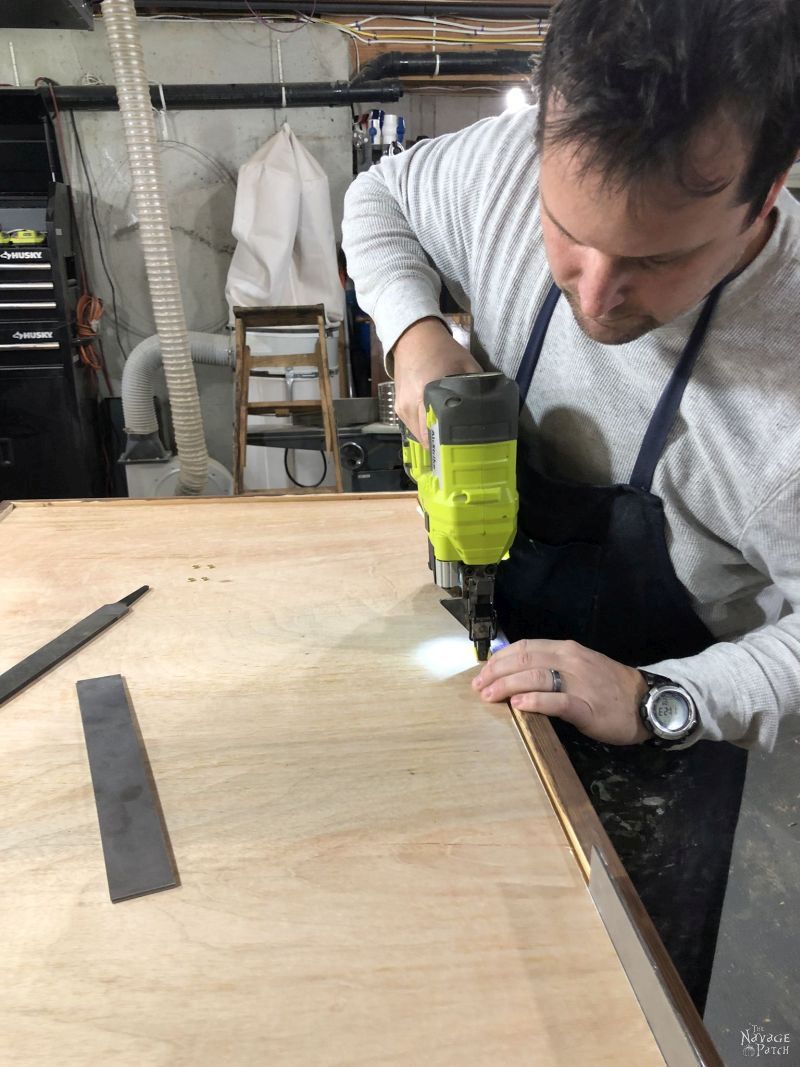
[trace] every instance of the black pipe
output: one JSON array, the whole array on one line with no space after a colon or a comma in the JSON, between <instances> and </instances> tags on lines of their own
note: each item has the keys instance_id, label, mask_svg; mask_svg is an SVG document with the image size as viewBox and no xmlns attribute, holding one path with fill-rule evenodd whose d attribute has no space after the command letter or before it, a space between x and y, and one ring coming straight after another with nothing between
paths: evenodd
<instances>
[{"instance_id":1,"label":"black pipe","mask_svg":"<svg viewBox=\"0 0 800 1067\"><path fill-rule=\"evenodd\" d=\"M496 74L500 75L515 74L531 74L531 51L498 50L487 52L453 52L423 53L386 52L369 61L349 83L354 87L364 82L377 81L386 78L400 78L414 76L450 76Z\"/></svg>"},{"instance_id":2,"label":"black pipe","mask_svg":"<svg viewBox=\"0 0 800 1067\"><path fill-rule=\"evenodd\" d=\"M420 0L401 0L397 2L362 2L355 0L348 2L331 2L324 0L298 2L294 0L249 0L248 7L260 14L300 14L308 16L331 14L351 15L355 18L361 15L383 15L393 17L413 16L478 18L484 20L510 20L549 19L552 5L543 3L522 5L461 2L424 2ZM137 0L136 7L140 13L201 12L224 14L231 13L242 16L243 0Z\"/></svg>"},{"instance_id":3,"label":"black pipe","mask_svg":"<svg viewBox=\"0 0 800 1067\"><path fill-rule=\"evenodd\" d=\"M348 106L365 100L371 102L396 102L403 96L403 87L393 84L361 84L354 89L345 82L327 83L308 82L279 84L270 83L236 84L200 84L151 86L150 95L154 108L161 109L165 103L168 109L181 110L318 107ZM59 108L67 110L115 110L118 106L115 86L61 86L52 87ZM44 98L49 102L49 91Z\"/></svg>"}]
</instances>

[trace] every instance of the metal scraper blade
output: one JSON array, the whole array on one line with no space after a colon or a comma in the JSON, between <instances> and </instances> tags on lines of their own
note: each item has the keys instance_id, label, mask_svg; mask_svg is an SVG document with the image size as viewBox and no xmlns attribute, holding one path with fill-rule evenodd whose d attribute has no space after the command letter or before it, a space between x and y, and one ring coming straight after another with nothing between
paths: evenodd
<instances>
[{"instance_id":1,"label":"metal scraper blade","mask_svg":"<svg viewBox=\"0 0 800 1067\"><path fill-rule=\"evenodd\" d=\"M110 896L113 903L179 886L179 881L149 761L123 678L115 675L77 681L77 690L95 799Z\"/></svg>"}]
</instances>

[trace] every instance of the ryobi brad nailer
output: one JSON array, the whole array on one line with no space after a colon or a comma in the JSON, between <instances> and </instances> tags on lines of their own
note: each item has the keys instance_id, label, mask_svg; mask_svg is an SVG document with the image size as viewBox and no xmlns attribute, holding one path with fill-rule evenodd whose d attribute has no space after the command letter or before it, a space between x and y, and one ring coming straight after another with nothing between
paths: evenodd
<instances>
[{"instance_id":1,"label":"ryobi brad nailer","mask_svg":"<svg viewBox=\"0 0 800 1067\"><path fill-rule=\"evenodd\" d=\"M441 603L464 625L476 647L478 659L486 660L497 629L494 595L497 565L507 554L516 532L518 504L516 462L519 396L517 385L499 372L450 376L428 384L424 391L428 442L420 443L404 427L403 458L406 471L417 485L419 502L424 513L429 542L429 562L436 584L455 598Z\"/></svg>"}]
</instances>

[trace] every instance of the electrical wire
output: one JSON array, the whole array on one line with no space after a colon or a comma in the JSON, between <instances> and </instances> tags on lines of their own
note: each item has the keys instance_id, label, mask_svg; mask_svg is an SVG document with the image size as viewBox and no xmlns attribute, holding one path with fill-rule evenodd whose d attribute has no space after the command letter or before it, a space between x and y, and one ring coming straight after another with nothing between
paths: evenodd
<instances>
[{"instance_id":1,"label":"electrical wire","mask_svg":"<svg viewBox=\"0 0 800 1067\"><path fill-rule=\"evenodd\" d=\"M323 460L323 471L319 480L312 485L307 485L296 480L294 476L290 473L288 465L288 454L290 450L287 447L284 451L284 458L283 462L286 475L292 484L299 488L306 489L312 489L321 486L327 474L328 468L326 455L323 450L320 454Z\"/></svg>"},{"instance_id":2,"label":"electrical wire","mask_svg":"<svg viewBox=\"0 0 800 1067\"><path fill-rule=\"evenodd\" d=\"M474 46L478 44L490 44L522 46L537 49L543 44L544 38L536 37L521 37L517 38L476 36L471 38L457 37L445 37L439 36L436 42L437 46L450 45ZM421 35L407 35L402 37L396 36L391 37L378 35L361 35L349 30L344 30L332 23L319 20L324 24L338 29L349 36L351 40L367 45L381 44L402 45L417 45L433 44L432 40L429 36Z\"/></svg>"},{"instance_id":3,"label":"electrical wire","mask_svg":"<svg viewBox=\"0 0 800 1067\"><path fill-rule=\"evenodd\" d=\"M486 22L477 20L457 21L440 17L407 15L399 17L401 23L409 22L413 23L435 25L438 34L444 28L453 28L474 34L486 31L492 33L519 32L541 32L542 19L532 20L493 20L491 30L486 30ZM346 24L350 28L358 31L368 23L381 20L387 17L374 15L356 20ZM386 31L406 28L405 25L396 26L390 25L385 25L381 22L380 29Z\"/></svg>"},{"instance_id":4,"label":"electrical wire","mask_svg":"<svg viewBox=\"0 0 800 1067\"><path fill-rule=\"evenodd\" d=\"M78 299L76 305L76 321L79 353L82 363L96 376L101 373L105 382L109 395L113 396L113 388L108 373L102 349L95 347L99 344L98 331L99 322L104 310L102 301L97 297L85 291Z\"/></svg>"},{"instance_id":5,"label":"electrical wire","mask_svg":"<svg viewBox=\"0 0 800 1067\"><path fill-rule=\"evenodd\" d=\"M171 138L159 138L159 145L169 146L185 153L190 152L201 158L215 170L218 176L235 189L237 184L237 178L226 166L221 160L210 155L188 142L176 140Z\"/></svg>"},{"instance_id":6,"label":"electrical wire","mask_svg":"<svg viewBox=\"0 0 800 1067\"><path fill-rule=\"evenodd\" d=\"M89 295L85 272L85 259L72 194L72 185L61 114L54 91L55 80L42 76L35 78L34 85L45 84L48 89L53 108L55 125L65 171L70 188L70 202L76 234L81 245L81 282L84 294ZM105 259L101 237L95 211L93 188L73 112L71 110L69 114L78 152L89 193L92 217L94 222L100 259L111 290L114 312L114 325L117 342L124 360L127 356L119 335L117 321L116 292Z\"/></svg>"},{"instance_id":7,"label":"electrical wire","mask_svg":"<svg viewBox=\"0 0 800 1067\"><path fill-rule=\"evenodd\" d=\"M444 94L457 95L461 93L470 92L479 93L484 95L506 93L509 87L505 84L500 86L488 84L480 84L482 85L456 86L442 86L424 85L414 86L413 95Z\"/></svg>"},{"instance_id":8,"label":"electrical wire","mask_svg":"<svg viewBox=\"0 0 800 1067\"><path fill-rule=\"evenodd\" d=\"M204 162L220 182L224 182L235 193L237 182L235 174L219 159L205 152L188 142L163 137L159 139L159 149L173 150ZM107 228L111 229L111 217L113 192L120 183L128 163L124 159L107 179L105 185L108 215L101 217ZM122 314L119 318L119 325L134 338L146 338L152 334L152 328L140 329L135 323L136 316ZM229 315L227 305L219 318L212 321L194 325L193 328L202 332L217 333L227 328ZM181 232L181 228L173 224L173 230ZM129 182L124 182L125 188L129 188ZM222 253L229 250L220 247ZM184 230L187 234L191 237L190 231Z\"/></svg>"},{"instance_id":9,"label":"electrical wire","mask_svg":"<svg viewBox=\"0 0 800 1067\"><path fill-rule=\"evenodd\" d=\"M55 82L49 78L37 77L34 85L43 84L47 86L53 107L55 127L67 180L68 198L72 227L78 246L80 270L79 282L81 287L81 293L76 303L75 312L77 336L75 340L81 361L96 381L98 374L103 377L109 396L113 396L113 388L107 369L104 352L96 329L103 312L103 302L90 292L85 267L85 257L74 202L61 115L53 89Z\"/></svg>"},{"instance_id":10,"label":"electrical wire","mask_svg":"<svg viewBox=\"0 0 800 1067\"><path fill-rule=\"evenodd\" d=\"M250 17L213 20L218 22L259 24L275 33L292 34L309 25L326 25L347 36L351 41L363 44L392 44L431 45L435 50L442 45L473 45L477 43L539 47L543 42L547 23L545 19L527 20L498 20L492 21L444 19L437 16L405 16L387 24L379 22L384 16L370 16L348 23L339 22L315 15L316 1L310 15L299 12L290 15L265 17L258 14L247 0L243 0L245 6L251 13ZM209 20L190 16L152 15L144 18L154 21L205 22ZM279 21L300 23L292 29L283 29L278 25ZM366 26L375 22L380 23L374 30Z\"/></svg>"},{"instance_id":11,"label":"electrical wire","mask_svg":"<svg viewBox=\"0 0 800 1067\"><path fill-rule=\"evenodd\" d=\"M470 43L488 38L515 36L519 39L524 38L532 38L539 39L541 35L532 27L495 27L490 30L480 27L437 27L436 38L437 42L448 40L447 34L460 39L465 39ZM425 29L420 24L408 26L401 25L381 27L381 31L366 30L356 27L348 27L349 32L358 34L365 39L377 40L399 34L407 35ZM433 41L433 35L432 30L428 39Z\"/></svg>"},{"instance_id":12,"label":"electrical wire","mask_svg":"<svg viewBox=\"0 0 800 1067\"><path fill-rule=\"evenodd\" d=\"M308 24L314 21L317 0L314 0L311 12L307 16L298 12L296 15L289 16L288 20L292 21L296 21L300 24L293 29L284 30L273 24L272 20L265 18L257 13L252 7L248 0L244 0L246 7L257 22L276 32L288 35L295 33L302 29Z\"/></svg>"},{"instance_id":13,"label":"electrical wire","mask_svg":"<svg viewBox=\"0 0 800 1067\"><path fill-rule=\"evenodd\" d=\"M112 300L114 333L123 361L127 361L127 352L122 343L119 331L119 318L116 291L107 263L100 228L97 220L95 196L90 174L86 160L73 111L69 111L70 119L76 146L81 164L90 202L90 213L96 237L100 262L111 292Z\"/></svg>"},{"instance_id":14,"label":"electrical wire","mask_svg":"<svg viewBox=\"0 0 800 1067\"><path fill-rule=\"evenodd\" d=\"M473 45L477 43L516 44L540 46L545 38L541 21L521 25L498 22L490 28L484 23L442 25L441 20L422 17L408 17L411 26L390 24L380 30L391 30L387 33L364 29L365 19L351 24L338 23L328 19L319 18L314 21L331 27L364 44L431 44L435 46L442 44L458 44ZM431 27L430 33L421 32L427 24Z\"/></svg>"},{"instance_id":15,"label":"electrical wire","mask_svg":"<svg viewBox=\"0 0 800 1067\"><path fill-rule=\"evenodd\" d=\"M54 87L57 83L51 79L43 76L38 76L34 81L34 86L38 87L40 83L46 85L50 96L54 114L54 122L62 160L68 183L71 187L71 181L68 157L67 155L60 110L54 92Z\"/></svg>"},{"instance_id":16,"label":"electrical wire","mask_svg":"<svg viewBox=\"0 0 800 1067\"><path fill-rule=\"evenodd\" d=\"M475 20L443 19L437 16L405 16L388 23L376 14L348 23L339 22L316 16L316 0L308 14L298 11L290 15L276 15L269 19L258 14L248 0L242 0L250 15L239 18L213 20L221 22L258 24L275 33L290 35L310 25L326 25L347 36L354 48L357 70L361 68L359 45L432 45L435 51L441 45L474 45L478 43L512 44L538 47L543 43L546 20L498 20L490 22ZM72 129L89 196L91 218L97 241L100 262L111 292L114 321L114 333L123 361L128 357L120 337L116 290L108 264L97 216L95 193L74 114L69 112ZM53 89L54 82L48 78L37 78L35 84L47 83L52 102L57 134L68 180L69 170L61 116ZM220 163L188 143L164 139L162 143L191 150L224 173L227 180L236 181ZM205 22L209 19L175 15L144 16L149 21ZM469 86L461 91L501 91L493 86ZM442 86L417 87L416 91L444 92L449 90ZM298 22L292 29L284 29L276 22ZM85 337L80 348L94 351Z\"/></svg>"},{"instance_id":17,"label":"electrical wire","mask_svg":"<svg viewBox=\"0 0 800 1067\"><path fill-rule=\"evenodd\" d=\"M74 115L70 114L76 145L83 169L90 200L92 221L97 238L99 255L112 296L115 316L114 325L117 342L124 359L127 358L127 353L121 342L118 327L122 326L132 335L142 337L147 336L150 331L143 333L132 325L126 322L118 312L116 301L116 289L106 256L97 215L96 196ZM160 139L159 145L177 150L184 153L190 153L210 166L220 180L228 184L235 190L236 186L236 177L222 162L193 145L185 142L165 137ZM227 311L219 320L202 328L208 332L217 332L228 325ZM205 19L185 19L177 17L175 21L205 22ZM249 19L225 21L254 21ZM156 21L165 21L159 17Z\"/></svg>"},{"instance_id":18,"label":"electrical wire","mask_svg":"<svg viewBox=\"0 0 800 1067\"><path fill-rule=\"evenodd\" d=\"M462 22L439 18L409 15L401 17L399 25L381 23L375 32L387 33L401 31L406 31L410 28L406 23L418 26L430 25L432 35L435 28L437 38L443 31L456 30L472 37L502 34L517 34L543 36L543 20L496 20L488 28L486 22L470 21ZM374 31L362 29L368 23L384 17L373 16L368 19L360 19L354 22L343 24L352 31L368 33Z\"/></svg>"}]
</instances>

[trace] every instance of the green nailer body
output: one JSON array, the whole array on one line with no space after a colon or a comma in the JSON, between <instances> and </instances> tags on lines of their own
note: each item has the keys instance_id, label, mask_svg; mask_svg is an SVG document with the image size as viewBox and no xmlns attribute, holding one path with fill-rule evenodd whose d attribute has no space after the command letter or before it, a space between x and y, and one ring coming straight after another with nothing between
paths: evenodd
<instances>
[{"instance_id":1,"label":"green nailer body","mask_svg":"<svg viewBox=\"0 0 800 1067\"><path fill-rule=\"evenodd\" d=\"M403 460L407 472L417 485L419 501L426 518L431 567L436 584L458 599L441 602L467 627L480 659L486 659L497 628L494 606L494 584L497 565L507 554L516 532L518 505L516 466L519 394L516 384L500 373L453 375L428 384L424 392L428 436L427 447L405 431L403 437Z\"/></svg>"}]
</instances>

